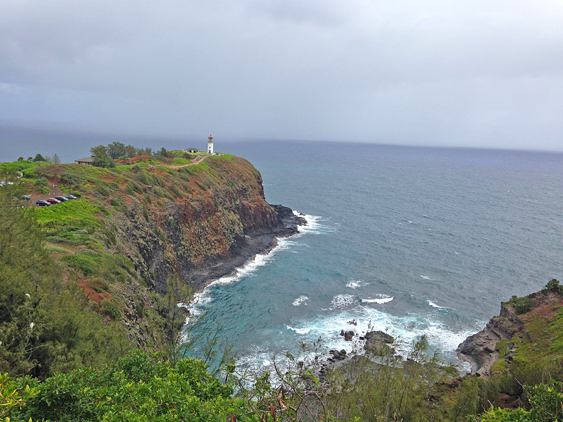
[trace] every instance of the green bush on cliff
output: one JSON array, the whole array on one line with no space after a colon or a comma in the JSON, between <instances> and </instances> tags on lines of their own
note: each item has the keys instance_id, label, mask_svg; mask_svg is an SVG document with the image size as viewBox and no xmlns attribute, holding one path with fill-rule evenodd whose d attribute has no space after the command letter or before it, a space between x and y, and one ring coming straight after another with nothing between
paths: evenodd
<instances>
[{"instance_id":1,"label":"green bush on cliff","mask_svg":"<svg viewBox=\"0 0 563 422\"><path fill-rule=\"evenodd\" d=\"M136 274L132 262L124 256L120 254L112 254L90 251L80 251L75 254L62 257L61 261L67 264L74 269L79 270L87 276L96 276L101 277L111 282L123 282L136 277Z\"/></svg>"},{"instance_id":2,"label":"green bush on cliff","mask_svg":"<svg viewBox=\"0 0 563 422\"><path fill-rule=\"evenodd\" d=\"M516 315L520 315L529 312L533 307L533 301L530 297L526 296L519 298L515 295L506 303L514 307Z\"/></svg>"},{"instance_id":3,"label":"green bush on cliff","mask_svg":"<svg viewBox=\"0 0 563 422\"><path fill-rule=\"evenodd\" d=\"M541 384L531 387L526 387L529 391L529 396L530 410L522 409L507 409L493 408L480 417L471 417L469 422L544 422L551 421L555 422L563 420L563 383L559 382L552 382L548 384Z\"/></svg>"},{"instance_id":4,"label":"green bush on cliff","mask_svg":"<svg viewBox=\"0 0 563 422\"><path fill-rule=\"evenodd\" d=\"M542 290L542 293L547 293L551 292L556 293L560 295L563 294L563 286L561 286L558 280L554 279L551 279Z\"/></svg>"}]
</instances>

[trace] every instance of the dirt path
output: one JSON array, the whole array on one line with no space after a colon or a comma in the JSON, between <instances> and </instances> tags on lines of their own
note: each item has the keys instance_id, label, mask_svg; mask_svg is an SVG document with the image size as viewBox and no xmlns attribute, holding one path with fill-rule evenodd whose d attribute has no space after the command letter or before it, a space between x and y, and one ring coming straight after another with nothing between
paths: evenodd
<instances>
[{"instance_id":1,"label":"dirt path","mask_svg":"<svg viewBox=\"0 0 563 422\"><path fill-rule=\"evenodd\" d=\"M167 167L172 169L176 169L180 168L197 164L201 163L203 161L209 157L209 155L205 155L193 162L188 164L171 166L161 166L163 167Z\"/></svg>"}]
</instances>

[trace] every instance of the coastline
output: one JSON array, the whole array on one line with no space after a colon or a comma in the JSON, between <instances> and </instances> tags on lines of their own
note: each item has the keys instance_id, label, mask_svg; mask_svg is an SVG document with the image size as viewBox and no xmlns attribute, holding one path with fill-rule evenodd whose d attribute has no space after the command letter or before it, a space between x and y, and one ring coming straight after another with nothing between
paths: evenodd
<instances>
[{"instance_id":1,"label":"coastline","mask_svg":"<svg viewBox=\"0 0 563 422\"><path fill-rule=\"evenodd\" d=\"M190 316L194 316L193 308L197 303L207 288L223 279L234 279L250 264L255 261L257 257L262 256L266 257L272 253L279 245L279 240L292 237L301 233L298 228L308 225L307 221L303 216L303 214L299 214L287 207L280 205L272 205L280 215L280 223L275 227L267 231L262 230L251 232L245 235L245 243L236 249L236 253L233 257L215 262L207 265L205 269L198 271L199 274L192 275L192 282L196 281L199 288L192 299L186 306L190 311Z\"/></svg>"}]
</instances>

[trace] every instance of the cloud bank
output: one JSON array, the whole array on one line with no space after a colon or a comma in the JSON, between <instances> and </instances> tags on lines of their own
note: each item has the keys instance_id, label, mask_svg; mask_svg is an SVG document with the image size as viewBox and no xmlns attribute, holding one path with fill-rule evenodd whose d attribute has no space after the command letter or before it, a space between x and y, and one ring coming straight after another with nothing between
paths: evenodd
<instances>
[{"instance_id":1,"label":"cloud bank","mask_svg":"<svg viewBox=\"0 0 563 422\"><path fill-rule=\"evenodd\" d=\"M211 132L224 138L317 139L419 145L438 145L563 150L563 4L559 1L447 1L285 0L129 1L3 0L0 4L0 123L23 122L67 125L112 132L165 136L205 136Z\"/></svg>"}]
</instances>

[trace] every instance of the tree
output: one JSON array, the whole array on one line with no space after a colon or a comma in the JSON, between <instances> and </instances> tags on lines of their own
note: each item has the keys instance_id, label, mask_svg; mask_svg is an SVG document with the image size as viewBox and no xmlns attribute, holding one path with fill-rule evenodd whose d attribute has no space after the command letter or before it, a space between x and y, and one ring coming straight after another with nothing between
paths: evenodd
<instances>
[{"instance_id":1,"label":"tree","mask_svg":"<svg viewBox=\"0 0 563 422\"><path fill-rule=\"evenodd\" d=\"M54 154L52 158L52 162L55 164L59 164L61 163L60 158L57 154Z\"/></svg>"},{"instance_id":2,"label":"tree","mask_svg":"<svg viewBox=\"0 0 563 422\"><path fill-rule=\"evenodd\" d=\"M148 147L146 148L137 148L136 151L136 155L148 155L148 156L152 155L152 148Z\"/></svg>"},{"instance_id":3,"label":"tree","mask_svg":"<svg viewBox=\"0 0 563 422\"><path fill-rule=\"evenodd\" d=\"M92 155L93 159L93 165L98 167L111 168L115 167L115 164L112 158L108 152L108 148L102 145L91 147L90 151Z\"/></svg>"},{"instance_id":4,"label":"tree","mask_svg":"<svg viewBox=\"0 0 563 422\"><path fill-rule=\"evenodd\" d=\"M132 145L127 145L125 148L125 155L126 155L130 158L131 158L137 155L137 148Z\"/></svg>"},{"instance_id":5,"label":"tree","mask_svg":"<svg viewBox=\"0 0 563 422\"><path fill-rule=\"evenodd\" d=\"M18 161L23 161L24 160L23 157L18 157L17 161L20 162Z\"/></svg>"},{"instance_id":6,"label":"tree","mask_svg":"<svg viewBox=\"0 0 563 422\"><path fill-rule=\"evenodd\" d=\"M126 148L124 144L120 142L114 142L107 145L107 152L110 157L114 159L117 159L122 156L126 154L125 148Z\"/></svg>"},{"instance_id":7,"label":"tree","mask_svg":"<svg viewBox=\"0 0 563 422\"><path fill-rule=\"evenodd\" d=\"M167 151L163 146L159 151L155 152L155 155L160 156L165 158L169 158L171 155L169 151Z\"/></svg>"},{"instance_id":8,"label":"tree","mask_svg":"<svg viewBox=\"0 0 563 422\"><path fill-rule=\"evenodd\" d=\"M45 161L45 158L40 154L38 152L33 160L34 162Z\"/></svg>"}]
</instances>

